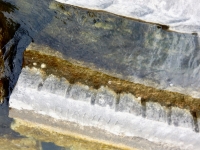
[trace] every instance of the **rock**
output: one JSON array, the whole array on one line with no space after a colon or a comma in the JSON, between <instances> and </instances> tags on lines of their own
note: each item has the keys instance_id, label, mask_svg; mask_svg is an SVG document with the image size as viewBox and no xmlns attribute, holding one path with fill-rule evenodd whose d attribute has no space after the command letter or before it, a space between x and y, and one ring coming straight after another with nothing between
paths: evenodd
<instances>
[{"instance_id":1,"label":"rock","mask_svg":"<svg viewBox=\"0 0 200 150\"><path fill-rule=\"evenodd\" d=\"M109 106L111 108L115 108L116 100L117 96L116 93L107 88L102 86L101 88L97 90L97 94L95 100L95 104L96 104L103 107Z\"/></svg>"},{"instance_id":2,"label":"rock","mask_svg":"<svg viewBox=\"0 0 200 150\"><path fill-rule=\"evenodd\" d=\"M171 112L171 123L176 126L184 127L194 129L194 122L193 117L189 111L185 109L181 109L176 107L172 107Z\"/></svg>"},{"instance_id":3,"label":"rock","mask_svg":"<svg viewBox=\"0 0 200 150\"><path fill-rule=\"evenodd\" d=\"M128 94L122 93L124 94L120 94L120 98L117 110L121 112L126 112L136 115L142 115L142 109L141 100L137 98L131 94L130 93Z\"/></svg>"},{"instance_id":4,"label":"rock","mask_svg":"<svg viewBox=\"0 0 200 150\"><path fill-rule=\"evenodd\" d=\"M24 68L23 68L17 83L18 84L24 87L25 88L27 88L38 89L39 85L43 83L42 74L38 69L34 68L30 69L31 70Z\"/></svg>"},{"instance_id":5,"label":"rock","mask_svg":"<svg viewBox=\"0 0 200 150\"><path fill-rule=\"evenodd\" d=\"M49 75L51 76L48 76L46 80L45 80L41 90L44 91L48 91L48 92L56 94L60 96L65 96L67 90L69 86L69 82L64 78L58 79L60 78L58 78L53 75Z\"/></svg>"},{"instance_id":6,"label":"rock","mask_svg":"<svg viewBox=\"0 0 200 150\"><path fill-rule=\"evenodd\" d=\"M167 108L162 106L158 103L152 102L147 102L146 105L146 118L149 119L157 121L166 122L167 124L168 118L168 113Z\"/></svg>"},{"instance_id":7,"label":"rock","mask_svg":"<svg viewBox=\"0 0 200 150\"><path fill-rule=\"evenodd\" d=\"M93 100L95 95L95 90L90 89L88 86L80 84L81 83L77 83L77 84L72 85L70 92L69 90L69 95L66 96L75 99L73 100L77 100L84 101L90 103L92 102L92 98Z\"/></svg>"}]
</instances>

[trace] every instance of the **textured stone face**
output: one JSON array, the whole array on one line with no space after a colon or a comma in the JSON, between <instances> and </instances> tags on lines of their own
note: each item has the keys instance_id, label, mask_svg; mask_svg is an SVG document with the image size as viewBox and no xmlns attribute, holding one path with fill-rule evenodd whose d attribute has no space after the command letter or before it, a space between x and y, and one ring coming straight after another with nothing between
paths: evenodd
<instances>
[{"instance_id":1,"label":"textured stone face","mask_svg":"<svg viewBox=\"0 0 200 150\"><path fill-rule=\"evenodd\" d=\"M116 100L117 102L117 97L116 92L115 94L112 90L111 92L110 89L103 87L101 87L97 92L97 94L95 100L95 104L99 105L103 107L109 106L111 108L115 108Z\"/></svg>"},{"instance_id":2,"label":"textured stone face","mask_svg":"<svg viewBox=\"0 0 200 150\"><path fill-rule=\"evenodd\" d=\"M149 120L150 119L158 121L165 122L167 123L168 121L168 113L167 108L160 105L161 104L151 102L147 102L146 105L146 116Z\"/></svg>"},{"instance_id":3,"label":"textured stone face","mask_svg":"<svg viewBox=\"0 0 200 150\"><path fill-rule=\"evenodd\" d=\"M138 137L148 139L158 144L159 149L164 149L160 143L165 143L168 148L177 148L181 145L181 149L185 149L189 146L191 149L198 150L199 146L199 140L200 134L198 133L199 123L199 114L197 113L196 118L191 114L189 110L183 109L176 107L169 107L167 108L155 102L141 102L141 98L137 98L131 94L125 94L123 93L119 95L107 87L102 86L96 90L91 87L77 83L73 84L68 82L62 83L63 87L70 87L66 91L66 95L56 93L57 89L60 89L60 81L58 77L52 75L48 76L44 76L44 83L41 87L41 89L34 89L31 87L26 87L22 84L18 84L10 98L10 107L20 114L12 114L15 116L29 117L30 112L33 115L37 115L36 119L42 120L42 124L47 124L45 120L40 118L52 117L54 121L48 121L48 125L52 126L56 122L54 119L58 119L57 123L69 122L78 124L76 126L83 126L85 127L80 127L83 131L87 127L93 128L99 130L103 130L104 134L106 132L115 134L116 138L123 136L122 138L128 138L132 141L130 145L134 146L135 144L133 138ZM34 74L41 72L45 72L45 70L33 68L31 69L27 67L24 68L20 77L19 81L29 76L29 73L24 74L23 72L32 72L35 70ZM32 83L31 80L36 80L33 78L27 78L27 83ZM92 136L98 134L98 132L94 132ZM155 146L149 145L154 149ZM108 83L111 84L113 80ZM111 137L108 141L112 140ZM193 145L190 145L192 141Z\"/></svg>"},{"instance_id":4,"label":"textured stone face","mask_svg":"<svg viewBox=\"0 0 200 150\"><path fill-rule=\"evenodd\" d=\"M23 85L24 88L28 88L28 87L33 89L37 89L36 90L40 87L38 86L43 83L42 74L35 69L34 68L31 72L27 71L26 70L25 68L24 70L21 74L21 76L18 81L18 84Z\"/></svg>"},{"instance_id":5,"label":"textured stone face","mask_svg":"<svg viewBox=\"0 0 200 150\"><path fill-rule=\"evenodd\" d=\"M131 113L135 115L142 115L143 110L142 110L143 108L141 102L141 100L130 94L123 94L125 93L121 94L120 95L119 105L117 109L119 111Z\"/></svg>"},{"instance_id":6,"label":"textured stone face","mask_svg":"<svg viewBox=\"0 0 200 150\"><path fill-rule=\"evenodd\" d=\"M80 84L76 84L72 85L72 86L68 94L67 96L66 94L66 96L71 98L75 100L86 101L84 102L92 103L92 100L94 100L95 92L95 90L90 89L88 86Z\"/></svg>"},{"instance_id":7,"label":"textured stone face","mask_svg":"<svg viewBox=\"0 0 200 150\"><path fill-rule=\"evenodd\" d=\"M172 124L176 126L180 126L189 128L194 129L194 123L193 118L190 112L189 111L177 108L172 108L171 113L171 120Z\"/></svg>"},{"instance_id":8,"label":"textured stone face","mask_svg":"<svg viewBox=\"0 0 200 150\"><path fill-rule=\"evenodd\" d=\"M61 79L54 77L56 76L50 75L44 82L44 83L41 90L43 91L47 91L55 94L61 96L65 96L66 93L69 86L69 84L67 80L63 78Z\"/></svg>"}]
</instances>

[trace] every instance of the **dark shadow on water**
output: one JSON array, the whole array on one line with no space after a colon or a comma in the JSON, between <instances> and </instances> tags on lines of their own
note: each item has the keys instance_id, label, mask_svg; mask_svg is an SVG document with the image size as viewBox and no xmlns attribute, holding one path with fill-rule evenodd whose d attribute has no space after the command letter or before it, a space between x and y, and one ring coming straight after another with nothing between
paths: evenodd
<instances>
[{"instance_id":1,"label":"dark shadow on water","mask_svg":"<svg viewBox=\"0 0 200 150\"><path fill-rule=\"evenodd\" d=\"M6 100L3 102L4 103L0 105L0 136L3 137L12 138L10 139L15 138L22 137L19 135L20 134L16 132L11 129L10 126L13 121L13 119L8 117L9 113L8 100Z\"/></svg>"},{"instance_id":2,"label":"dark shadow on water","mask_svg":"<svg viewBox=\"0 0 200 150\"><path fill-rule=\"evenodd\" d=\"M70 148L58 147L60 146L58 146L53 143L49 142L43 142L41 143L42 149L43 150L70 150Z\"/></svg>"}]
</instances>

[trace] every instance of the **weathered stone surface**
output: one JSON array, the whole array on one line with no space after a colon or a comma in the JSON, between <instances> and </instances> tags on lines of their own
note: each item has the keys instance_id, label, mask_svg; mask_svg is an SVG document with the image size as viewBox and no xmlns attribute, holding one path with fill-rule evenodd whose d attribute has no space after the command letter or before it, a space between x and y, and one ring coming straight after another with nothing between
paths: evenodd
<instances>
[{"instance_id":1,"label":"weathered stone surface","mask_svg":"<svg viewBox=\"0 0 200 150\"><path fill-rule=\"evenodd\" d=\"M26 88L38 89L39 85L43 83L42 75L41 72L40 72L35 68L34 68L30 71L28 71L28 70L24 68L18 80L18 84L23 85L24 88L28 87Z\"/></svg>"},{"instance_id":2,"label":"weathered stone surface","mask_svg":"<svg viewBox=\"0 0 200 150\"><path fill-rule=\"evenodd\" d=\"M158 103L151 102L147 102L146 105L146 118L149 119L157 121L166 122L167 124L168 120L168 113L167 108L162 106Z\"/></svg>"},{"instance_id":3,"label":"weathered stone surface","mask_svg":"<svg viewBox=\"0 0 200 150\"><path fill-rule=\"evenodd\" d=\"M90 89L88 86L80 84L81 83L79 83L72 85L72 86L67 96L68 97L70 97L75 100L86 101L84 102L92 103L92 99L93 101L95 97L95 91L94 89Z\"/></svg>"},{"instance_id":4,"label":"weathered stone surface","mask_svg":"<svg viewBox=\"0 0 200 150\"><path fill-rule=\"evenodd\" d=\"M48 45L50 48L60 52L64 57L72 62L80 61L82 65L105 72L110 75L131 81L158 88L179 92L184 94L188 94L194 97L200 97L200 93L198 91L200 85L198 84L200 71L199 67L199 57L198 53L199 47L199 37L191 34L170 32L162 29L160 26L144 23L103 12L92 11L61 4L56 2L51 3L48 1L25 1L19 0L16 4L17 10L8 16L25 28L26 29L37 45Z\"/></svg>"},{"instance_id":5,"label":"weathered stone surface","mask_svg":"<svg viewBox=\"0 0 200 150\"><path fill-rule=\"evenodd\" d=\"M189 111L187 110L174 107L172 107L171 112L171 123L176 126L184 127L192 129L194 129L194 121L193 117Z\"/></svg>"},{"instance_id":6,"label":"weathered stone surface","mask_svg":"<svg viewBox=\"0 0 200 150\"><path fill-rule=\"evenodd\" d=\"M11 96L10 101L10 107L14 109L25 112L27 111L52 117L61 121L65 121L74 122L81 125L104 130L115 134L119 136L138 137L150 139L156 143L160 143L161 142L165 143L171 147L175 147L180 145L186 147L190 146L193 149L198 150L199 146L199 141L197 140L200 135L194 131L194 121L192 116L188 110L173 107L171 111L171 123L174 125L168 125L167 123L163 123L159 122L165 117L163 114L163 110L161 106L157 104L150 103L146 105L146 109L149 114L150 118L146 118L143 116L135 116L130 113L126 113L119 111L115 111L114 109L121 101L117 101L118 95L107 87L102 87L97 90L97 94L95 99L94 104L90 104L78 101L72 98L57 95L53 94L51 90L43 91L45 90L33 90L29 88L24 88L23 85L18 85L18 88L16 88ZM130 105L128 103L126 111L130 109ZM27 72L32 70L27 68ZM191 142L195 144L191 146ZM112 84L112 80L109 84ZM126 109L124 105L123 109ZM70 90L67 92L70 93ZM173 146L170 144L174 144Z\"/></svg>"},{"instance_id":7,"label":"weathered stone surface","mask_svg":"<svg viewBox=\"0 0 200 150\"><path fill-rule=\"evenodd\" d=\"M122 93L124 94L120 94L120 98L119 103L117 107L117 111L126 112L136 115L142 115L142 111L143 109L140 98L137 98L131 94L130 93L128 94Z\"/></svg>"},{"instance_id":8,"label":"weathered stone surface","mask_svg":"<svg viewBox=\"0 0 200 150\"><path fill-rule=\"evenodd\" d=\"M97 90L97 94L95 100L95 104L99 105L103 107L109 106L111 108L115 108L116 103L117 99L117 94L109 89L107 88L102 86L101 88Z\"/></svg>"},{"instance_id":9,"label":"weathered stone surface","mask_svg":"<svg viewBox=\"0 0 200 150\"><path fill-rule=\"evenodd\" d=\"M56 94L60 96L65 96L68 88L69 86L69 82L64 78L62 78L60 79L53 75L49 75L51 76L48 76L46 80L44 82L43 86L41 88L42 91L48 91L48 92Z\"/></svg>"}]
</instances>

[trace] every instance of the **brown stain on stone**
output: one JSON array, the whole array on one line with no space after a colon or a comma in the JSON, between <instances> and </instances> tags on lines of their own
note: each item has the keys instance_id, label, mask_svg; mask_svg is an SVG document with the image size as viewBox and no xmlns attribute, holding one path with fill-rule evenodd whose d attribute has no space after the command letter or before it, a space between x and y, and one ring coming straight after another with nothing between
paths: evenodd
<instances>
[{"instance_id":1,"label":"brown stain on stone","mask_svg":"<svg viewBox=\"0 0 200 150\"><path fill-rule=\"evenodd\" d=\"M67 61L57 57L39 53L38 51L25 51L24 56L24 66L33 67L33 62L38 64L35 67L40 68L41 63L45 63L47 67L43 69L47 76L48 75L52 74L60 77L64 77L72 84L79 82L95 89L97 89L102 86L106 86L114 91L119 94L123 92L130 93L137 97L141 97L143 102L151 101L152 102L157 102L164 106L168 107L173 106L192 111L196 112L200 110L200 99L194 98L190 96L182 94L175 92L173 92L157 89L140 84L131 82L114 77L107 75L103 73L92 70L88 68L75 65Z\"/></svg>"}]
</instances>

